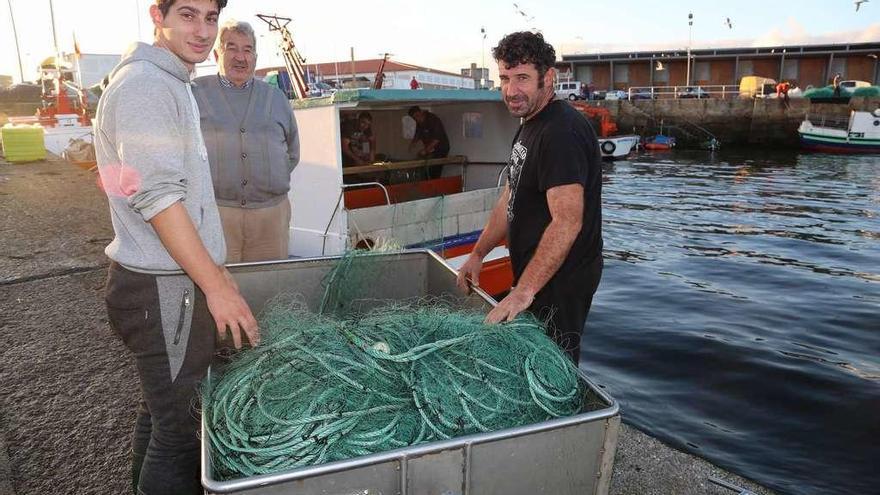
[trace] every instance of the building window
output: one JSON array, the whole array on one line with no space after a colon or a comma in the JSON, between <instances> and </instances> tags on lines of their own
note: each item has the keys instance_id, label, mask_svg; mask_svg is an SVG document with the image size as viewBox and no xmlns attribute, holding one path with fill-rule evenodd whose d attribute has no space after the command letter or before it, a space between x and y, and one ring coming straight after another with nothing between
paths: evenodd
<instances>
[{"instance_id":1,"label":"building window","mask_svg":"<svg viewBox=\"0 0 880 495\"><path fill-rule=\"evenodd\" d=\"M592 68L589 66L577 66L576 69L576 79L585 83L589 84L593 82L592 72Z\"/></svg>"},{"instance_id":2,"label":"building window","mask_svg":"<svg viewBox=\"0 0 880 495\"><path fill-rule=\"evenodd\" d=\"M754 69L753 62L749 60L744 61L740 60L738 65L737 72L736 76L738 80L745 76L754 75Z\"/></svg>"},{"instance_id":3,"label":"building window","mask_svg":"<svg viewBox=\"0 0 880 495\"><path fill-rule=\"evenodd\" d=\"M842 75L843 79L846 79L846 59L840 58L835 58L831 65L831 75L832 79L838 72Z\"/></svg>"},{"instance_id":4,"label":"building window","mask_svg":"<svg viewBox=\"0 0 880 495\"><path fill-rule=\"evenodd\" d=\"M711 78L711 67L709 62L695 62L693 67L694 71L694 82L699 81L709 81Z\"/></svg>"},{"instance_id":5,"label":"building window","mask_svg":"<svg viewBox=\"0 0 880 495\"><path fill-rule=\"evenodd\" d=\"M669 71L668 66L664 66L662 70L657 70L656 63L652 66L653 74L654 85L661 85L669 83Z\"/></svg>"},{"instance_id":6,"label":"building window","mask_svg":"<svg viewBox=\"0 0 880 495\"><path fill-rule=\"evenodd\" d=\"M799 75L799 64L797 60L786 60L783 62L782 77L783 80L797 80Z\"/></svg>"},{"instance_id":7,"label":"building window","mask_svg":"<svg viewBox=\"0 0 880 495\"><path fill-rule=\"evenodd\" d=\"M613 79L615 83L628 83L629 68L629 64L618 64L614 66L614 77Z\"/></svg>"}]
</instances>

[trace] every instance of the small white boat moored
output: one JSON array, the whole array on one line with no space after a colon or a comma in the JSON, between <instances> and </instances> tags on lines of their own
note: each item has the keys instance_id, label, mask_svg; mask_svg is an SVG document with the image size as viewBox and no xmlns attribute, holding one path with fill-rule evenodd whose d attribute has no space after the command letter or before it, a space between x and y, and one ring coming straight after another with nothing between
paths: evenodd
<instances>
[{"instance_id":1,"label":"small white boat moored","mask_svg":"<svg viewBox=\"0 0 880 495\"><path fill-rule=\"evenodd\" d=\"M880 107L872 112L862 111L852 111L849 120L844 122L837 122L821 119L807 117L801 124L798 130L800 137L801 145L804 149L821 152L849 154L864 153L871 154L880 152Z\"/></svg>"}]
</instances>

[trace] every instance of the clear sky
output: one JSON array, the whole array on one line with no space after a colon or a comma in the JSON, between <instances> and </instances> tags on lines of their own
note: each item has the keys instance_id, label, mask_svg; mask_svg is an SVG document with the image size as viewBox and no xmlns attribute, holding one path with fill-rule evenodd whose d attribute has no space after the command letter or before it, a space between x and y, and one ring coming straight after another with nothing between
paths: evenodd
<instances>
[{"instance_id":1,"label":"clear sky","mask_svg":"<svg viewBox=\"0 0 880 495\"><path fill-rule=\"evenodd\" d=\"M258 67L282 65L276 49L277 38L255 14L275 14L295 19L290 27L299 50L309 63L348 60L350 47L354 47L356 59L378 58L382 52L389 52L395 60L455 72L475 61L479 65L483 56L492 68L490 50L505 33L538 28L561 54L661 48L685 48L688 43L687 12L694 12L693 47L763 46L785 44L880 41L880 1L865 2L857 13L852 0L804 0L780 3L766 0L695 1L675 0L432 0L326 1L264 0L230 0L221 19L234 18L252 23L258 35ZM147 11L151 0L54 0L55 22L60 51L72 53L74 31L82 53L120 53L134 40L150 41L153 31ZM35 79L37 63L53 53L49 0L0 0L0 73L20 79L8 4L12 4L26 80ZM483 42L480 27L486 27L487 37ZM730 17L732 28L724 23Z\"/></svg>"}]
</instances>

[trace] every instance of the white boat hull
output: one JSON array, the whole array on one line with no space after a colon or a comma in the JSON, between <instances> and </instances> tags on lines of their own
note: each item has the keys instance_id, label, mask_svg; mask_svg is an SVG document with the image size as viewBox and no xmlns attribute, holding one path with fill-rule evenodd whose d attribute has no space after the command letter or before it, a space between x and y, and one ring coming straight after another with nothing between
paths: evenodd
<instances>
[{"instance_id":1,"label":"white boat hull","mask_svg":"<svg viewBox=\"0 0 880 495\"><path fill-rule=\"evenodd\" d=\"M599 145L603 159L613 159L622 158L630 154L636 147L641 138L636 135L625 135L621 136L616 136L605 138L599 138Z\"/></svg>"}]
</instances>

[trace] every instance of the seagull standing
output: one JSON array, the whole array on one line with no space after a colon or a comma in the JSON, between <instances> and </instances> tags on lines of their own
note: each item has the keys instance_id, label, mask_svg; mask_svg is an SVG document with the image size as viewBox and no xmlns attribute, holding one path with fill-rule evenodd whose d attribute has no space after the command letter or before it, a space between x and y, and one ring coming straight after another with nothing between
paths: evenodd
<instances>
[{"instance_id":1,"label":"seagull standing","mask_svg":"<svg viewBox=\"0 0 880 495\"><path fill-rule=\"evenodd\" d=\"M854 3L856 12L858 12L861 5L862 4L867 2L870 0L855 0Z\"/></svg>"}]
</instances>

